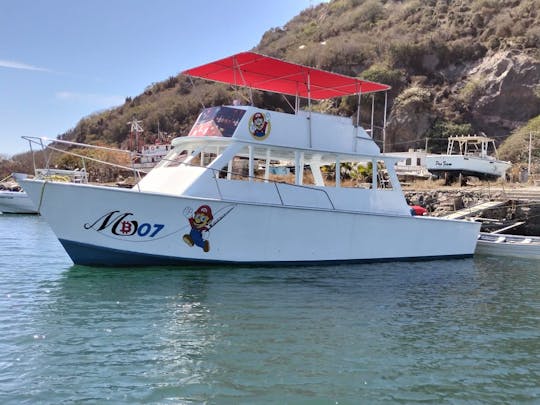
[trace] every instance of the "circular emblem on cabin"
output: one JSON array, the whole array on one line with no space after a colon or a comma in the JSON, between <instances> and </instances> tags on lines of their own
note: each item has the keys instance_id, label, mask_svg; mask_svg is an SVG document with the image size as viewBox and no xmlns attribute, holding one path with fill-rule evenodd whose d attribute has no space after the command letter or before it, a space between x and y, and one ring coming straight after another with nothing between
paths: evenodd
<instances>
[{"instance_id":1,"label":"circular emblem on cabin","mask_svg":"<svg viewBox=\"0 0 540 405\"><path fill-rule=\"evenodd\" d=\"M251 117L249 121L249 131L254 139L261 140L265 140L269 135L271 130L270 115L269 113L264 114L260 112L255 112Z\"/></svg>"}]
</instances>

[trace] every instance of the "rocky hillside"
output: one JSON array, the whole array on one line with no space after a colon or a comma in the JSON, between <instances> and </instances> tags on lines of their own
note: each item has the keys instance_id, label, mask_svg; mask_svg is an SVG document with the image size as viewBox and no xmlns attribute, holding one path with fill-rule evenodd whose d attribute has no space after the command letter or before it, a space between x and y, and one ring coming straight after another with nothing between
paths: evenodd
<instances>
[{"instance_id":1,"label":"rocky hillside","mask_svg":"<svg viewBox=\"0 0 540 405\"><path fill-rule=\"evenodd\" d=\"M426 137L431 139L430 146L435 151L446 143L442 140L451 134L469 133L482 131L502 141L540 113L540 0L423 1L337 0L305 11L284 27L268 31L257 48L261 52L344 73L381 81L393 85L386 151L424 146ZM516 159L518 155L507 153L506 158Z\"/></svg>"},{"instance_id":2,"label":"rocky hillside","mask_svg":"<svg viewBox=\"0 0 540 405\"><path fill-rule=\"evenodd\" d=\"M521 145L521 139L529 135L520 128L540 131L540 104L540 0L332 0L304 11L284 26L268 30L255 48L257 52L325 69L391 84L386 151L406 150L411 147L423 147L427 137L430 150L438 153L446 143L444 139L450 135L483 132L494 137L501 143L512 134L519 139L513 143ZM208 83L194 88L182 77L172 77L162 82L151 84L142 95L127 100L120 107L84 118L75 128L60 137L81 142L102 142L117 146L125 146L128 133L126 122L135 117L143 121L149 140L156 136L158 127L172 136L184 135L195 119L202 101L205 105L227 103L232 99L231 89L219 84ZM356 108L356 97L333 100L315 107L344 115L352 115ZM281 98L258 94L258 101L264 105L280 107ZM506 159L516 160L527 156L514 147L502 148ZM370 101L365 97L365 109L370 108ZM540 138L535 153L540 156Z\"/></svg>"}]
</instances>

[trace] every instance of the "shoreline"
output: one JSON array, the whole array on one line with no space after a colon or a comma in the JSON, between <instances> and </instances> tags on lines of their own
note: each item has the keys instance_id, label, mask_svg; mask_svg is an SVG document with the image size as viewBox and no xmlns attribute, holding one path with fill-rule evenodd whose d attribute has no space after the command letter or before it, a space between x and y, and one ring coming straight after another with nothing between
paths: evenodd
<instances>
[{"instance_id":1,"label":"shoreline","mask_svg":"<svg viewBox=\"0 0 540 405\"><path fill-rule=\"evenodd\" d=\"M436 184L426 187L426 184L411 184L403 187L403 192L409 205L419 205L425 208L430 216L443 217L461 210L471 211L463 216L482 222L482 232L490 232L508 226L513 227L506 232L530 236L540 236L540 187L535 185L516 183L482 183L468 186L445 186ZM489 206L488 202L500 202L494 206ZM486 205L482 210L476 208Z\"/></svg>"}]
</instances>

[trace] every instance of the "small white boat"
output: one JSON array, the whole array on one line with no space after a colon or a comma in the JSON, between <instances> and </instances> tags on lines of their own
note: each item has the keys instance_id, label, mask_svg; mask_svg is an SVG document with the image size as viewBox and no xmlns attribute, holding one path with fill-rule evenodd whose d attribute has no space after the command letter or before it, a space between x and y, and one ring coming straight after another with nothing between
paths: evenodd
<instances>
[{"instance_id":1,"label":"small white boat","mask_svg":"<svg viewBox=\"0 0 540 405\"><path fill-rule=\"evenodd\" d=\"M234 104L203 109L188 136L172 140L173 150L132 189L111 188L96 185L24 180L23 184L75 264L114 266L229 263L254 264L308 264L472 257L481 224L469 221L413 216L403 194L394 167L399 158L383 155L369 133L350 118L312 112L310 100L318 100L388 91L388 86L303 66L250 52L245 52L183 72L191 76L295 97L290 113ZM364 187L346 182L341 176L344 166L365 168L370 171L370 180ZM289 174L271 173L271 168L291 161L294 167ZM307 110L300 109L300 99L307 100Z\"/></svg>"},{"instance_id":2,"label":"small white boat","mask_svg":"<svg viewBox=\"0 0 540 405\"><path fill-rule=\"evenodd\" d=\"M511 162L502 161L497 158L497 152L494 139L481 135L473 136L452 136L448 138L447 154L438 155L428 155L426 158L426 166L429 172L439 176L449 175L456 176L460 174L464 176L472 176L484 179L495 179L505 176L506 172L511 166Z\"/></svg>"},{"instance_id":3,"label":"small white boat","mask_svg":"<svg viewBox=\"0 0 540 405\"><path fill-rule=\"evenodd\" d=\"M4 214L38 214L37 205L31 200L26 192L22 190L17 191L5 190L0 190L0 212Z\"/></svg>"},{"instance_id":4,"label":"small white boat","mask_svg":"<svg viewBox=\"0 0 540 405\"><path fill-rule=\"evenodd\" d=\"M127 123L130 125L129 148L133 151L132 160L132 167L144 173L148 170L154 167L168 154L172 147L170 143L163 140L158 128L158 139L152 144L144 144L140 147L140 140L144 131L142 121L134 119Z\"/></svg>"},{"instance_id":5,"label":"small white boat","mask_svg":"<svg viewBox=\"0 0 540 405\"><path fill-rule=\"evenodd\" d=\"M429 179L433 175L426 169L426 161L427 153L423 150L410 149L406 152L396 152L386 153L386 155L397 157L401 159L396 164L395 169L399 179L403 181L414 180L422 180Z\"/></svg>"},{"instance_id":6,"label":"small white boat","mask_svg":"<svg viewBox=\"0 0 540 405\"><path fill-rule=\"evenodd\" d=\"M11 190L5 189L0 191L0 212L6 214L39 214L38 204L33 201L23 189L19 188L18 190L13 189ZM87 173L83 170L71 170L49 169L37 169L35 172L35 178L51 181L57 181L81 183L88 183ZM27 178L29 175L22 173L13 173L11 176L18 182Z\"/></svg>"},{"instance_id":7,"label":"small white boat","mask_svg":"<svg viewBox=\"0 0 540 405\"><path fill-rule=\"evenodd\" d=\"M478 238L476 250L475 254L485 255L508 256L540 260L540 237L532 236L515 235L491 233L487 233L481 232Z\"/></svg>"},{"instance_id":8,"label":"small white boat","mask_svg":"<svg viewBox=\"0 0 540 405\"><path fill-rule=\"evenodd\" d=\"M137 158L133 163L133 167L136 169L145 171L151 169L157 165L170 151L172 149L172 145L169 143L157 143L153 144L146 144L142 146L141 152L137 154Z\"/></svg>"},{"instance_id":9,"label":"small white boat","mask_svg":"<svg viewBox=\"0 0 540 405\"><path fill-rule=\"evenodd\" d=\"M13 174L0 181L0 213L5 214L37 214L37 206L33 202L28 195L20 186L15 180L26 177L26 174Z\"/></svg>"}]
</instances>

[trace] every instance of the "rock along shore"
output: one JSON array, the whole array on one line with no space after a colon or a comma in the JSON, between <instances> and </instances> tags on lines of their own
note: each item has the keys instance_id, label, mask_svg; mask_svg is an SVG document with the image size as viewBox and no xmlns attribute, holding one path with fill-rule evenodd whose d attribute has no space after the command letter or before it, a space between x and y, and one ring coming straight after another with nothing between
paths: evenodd
<instances>
[{"instance_id":1,"label":"rock along shore","mask_svg":"<svg viewBox=\"0 0 540 405\"><path fill-rule=\"evenodd\" d=\"M489 232L505 227L518 224L504 233L534 236L540 236L540 187L525 186L510 184L496 185L484 184L480 186L468 187L445 187L435 186L431 188L417 188L413 185L404 187L404 193L409 205L418 205L427 209L428 215L442 217L460 210L470 209L470 217L482 222L482 231ZM495 207L487 208L476 212L473 207L491 201L497 201L502 203Z\"/></svg>"}]
</instances>

